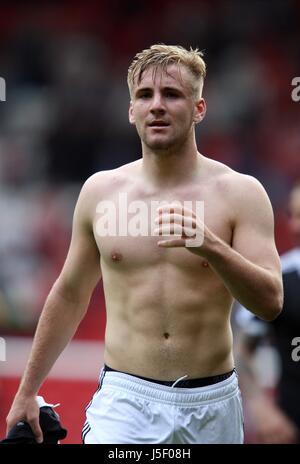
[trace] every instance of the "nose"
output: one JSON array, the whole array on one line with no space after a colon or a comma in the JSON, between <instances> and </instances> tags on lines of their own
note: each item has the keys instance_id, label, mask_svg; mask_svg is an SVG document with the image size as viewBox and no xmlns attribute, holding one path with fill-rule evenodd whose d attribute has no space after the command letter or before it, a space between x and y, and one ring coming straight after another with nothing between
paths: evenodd
<instances>
[{"instance_id":1,"label":"nose","mask_svg":"<svg viewBox=\"0 0 300 464\"><path fill-rule=\"evenodd\" d=\"M160 115L164 113L165 113L165 108L163 99L160 93L155 93L157 94L154 94L152 99L150 109L151 113L155 115L160 114Z\"/></svg>"}]
</instances>

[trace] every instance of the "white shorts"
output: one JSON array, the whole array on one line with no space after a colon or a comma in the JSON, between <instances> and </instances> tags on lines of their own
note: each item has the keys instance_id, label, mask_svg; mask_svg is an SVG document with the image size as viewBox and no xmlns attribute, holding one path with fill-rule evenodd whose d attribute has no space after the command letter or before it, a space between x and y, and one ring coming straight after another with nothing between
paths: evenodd
<instances>
[{"instance_id":1,"label":"white shorts","mask_svg":"<svg viewBox=\"0 0 300 464\"><path fill-rule=\"evenodd\" d=\"M187 388L171 387L155 383L127 374L102 370L98 389L86 410L87 419L84 425L82 435L83 443L92 444L242 444L244 438L242 405L237 376L235 372L227 379L215 384L203 387Z\"/></svg>"}]
</instances>

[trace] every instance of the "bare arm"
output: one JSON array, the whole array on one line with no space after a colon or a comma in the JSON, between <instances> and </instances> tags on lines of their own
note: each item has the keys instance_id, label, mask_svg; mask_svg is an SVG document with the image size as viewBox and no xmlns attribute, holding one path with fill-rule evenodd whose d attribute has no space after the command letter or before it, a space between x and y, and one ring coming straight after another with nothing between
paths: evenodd
<instances>
[{"instance_id":1,"label":"bare arm","mask_svg":"<svg viewBox=\"0 0 300 464\"><path fill-rule=\"evenodd\" d=\"M208 259L215 270L220 276L231 293L242 305L262 319L267 320L273 320L281 312L283 303L283 290L280 261L274 239L274 221L272 208L268 196L258 181L247 176L242 176L242 182L237 186L238 200L235 214L236 218L232 242L232 247L217 239L213 239L211 245L207 251Z\"/></svg>"},{"instance_id":2,"label":"bare arm","mask_svg":"<svg viewBox=\"0 0 300 464\"><path fill-rule=\"evenodd\" d=\"M166 222L175 222L175 232L181 234L185 230L185 235L178 239L159 240L159 246L168 247L183 247L187 246L187 250L207 259L210 265L219 276L234 298L244 306L259 317L266 320L272 320L281 312L283 301L283 292L280 262L274 240L274 224L272 208L267 195L258 181L250 177L234 174L233 180L235 191L228 200L233 212L235 219L232 242L231 246L223 241L198 219L192 211L167 205L159 209L160 213ZM185 236L191 237L195 233L199 236L204 235L203 245L194 247L187 245ZM161 225L162 221L161 215L158 220L161 228L157 229L163 236L167 230L166 226ZM185 222L186 226L182 226Z\"/></svg>"},{"instance_id":3,"label":"bare arm","mask_svg":"<svg viewBox=\"0 0 300 464\"><path fill-rule=\"evenodd\" d=\"M55 362L74 334L87 309L92 292L101 276L100 269L100 256L92 234L91 193L92 181L88 180L82 189L74 213L71 243L65 263L61 273L51 290L45 303L36 331L30 356L16 396L10 412L7 418L7 429L10 430L15 423L23 419L28 420L37 438L41 438L41 432L38 421L38 409L35 403L35 397L41 385Z\"/></svg>"}]
</instances>

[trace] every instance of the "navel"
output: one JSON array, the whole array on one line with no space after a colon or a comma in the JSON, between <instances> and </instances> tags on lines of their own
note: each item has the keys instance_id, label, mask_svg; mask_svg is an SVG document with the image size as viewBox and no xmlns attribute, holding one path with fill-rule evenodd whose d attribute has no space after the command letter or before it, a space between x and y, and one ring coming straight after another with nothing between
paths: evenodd
<instances>
[{"instance_id":1,"label":"navel","mask_svg":"<svg viewBox=\"0 0 300 464\"><path fill-rule=\"evenodd\" d=\"M165 339L168 339L170 335L169 333L164 333L163 335Z\"/></svg>"}]
</instances>

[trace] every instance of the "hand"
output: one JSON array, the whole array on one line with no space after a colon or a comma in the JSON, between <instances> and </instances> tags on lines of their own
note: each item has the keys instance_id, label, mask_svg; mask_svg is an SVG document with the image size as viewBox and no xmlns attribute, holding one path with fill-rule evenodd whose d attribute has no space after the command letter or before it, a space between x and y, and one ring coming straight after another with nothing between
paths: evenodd
<instances>
[{"instance_id":1,"label":"hand","mask_svg":"<svg viewBox=\"0 0 300 464\"><path fill-rule=\"evenodd\" d=\"M42 444L43 438L43 434L39 422L39 418L40 410L34 395L29 397L17 394L14 400L8 415L6 419L7 424L7 428L6 435L18 422L22 421L27 422L30 426L37 442Z\"/></svg>"},{"instance_id":2,"label":"hand","mask_svg":"<svg viewBox=\"0 0 300 464\"><path fill-rule=\"evenodd\" d=\"M267 444L291 444L296 442L298 433L295 424L286 416L284 412L279 409L277 405L272 402L267 398L263 405L264 406L257 407L255 412L253 415L255 429L257 436L258 443Z\"/></svg>"},{"instance_id":3,"label":"hand","mask_svg":"<svg viewBox=\"0 0 300 464\"><path fill-rule=\"evenodd\" d=\"M203 215L203 210L197 215L191 210L186 207L170 204L157 208L158 216L155 220L156 229L154 231L155 235L170 236L174 236L177 238L170 238L158 241L158 246L167 248L172 247L185 247L190 251L198 255L203 256L210 240L215 240L216 238L212 232L206 227L202 219Z\"/></svg>"}]
</instances>

